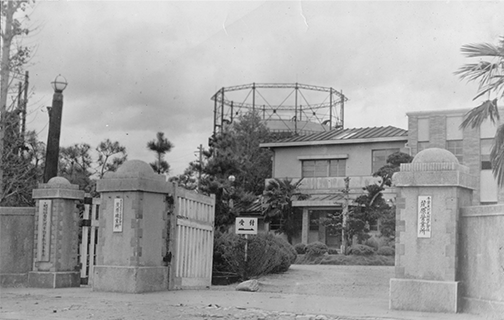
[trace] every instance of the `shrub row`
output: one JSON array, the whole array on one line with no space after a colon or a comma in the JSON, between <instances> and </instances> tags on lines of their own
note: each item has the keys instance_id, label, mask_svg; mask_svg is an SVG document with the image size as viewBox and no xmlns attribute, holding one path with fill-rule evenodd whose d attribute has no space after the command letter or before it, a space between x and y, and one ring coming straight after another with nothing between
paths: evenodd
<instances>
[{"instance_id":1,"label":"shrub row","mask_svg":"<svg viewBox=\"0 0 504 320\"><path fill-rule=\"evenodd\" d=\"M214 254L213 265L214 272L223 273L232 273L240 275L243 280L270 273L278 273L287 271L291 264L295 262L297 255L295 249L286 241L271 234L261 234L249 237L248 242L247 260L245 263L245 244L246 240L241 236L231 233L220 233L215 235L214 246Z\"/></svg>"}]
</instances>

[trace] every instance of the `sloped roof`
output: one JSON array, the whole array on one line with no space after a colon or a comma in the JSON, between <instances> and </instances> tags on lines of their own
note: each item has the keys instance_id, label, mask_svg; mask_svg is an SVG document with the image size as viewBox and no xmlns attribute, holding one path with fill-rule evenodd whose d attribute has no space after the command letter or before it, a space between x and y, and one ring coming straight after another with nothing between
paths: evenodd
<instances>
[{"instance_id":1,"label":"sloped roof","mask_svg":"<svg viewBox=\"0 0 504 320\"><path fill-rule=\"evenodd\" d=\"M271 143L264 143L259 146L264 147L278 147L294 145L317 144L328 144L347 143L373 141L396 141L407 140L408 134L407 130L391 126L387 126L385 127L377 127L355 128L339 129L306 135L295 136Z\"/></svg>"}]
</instances>

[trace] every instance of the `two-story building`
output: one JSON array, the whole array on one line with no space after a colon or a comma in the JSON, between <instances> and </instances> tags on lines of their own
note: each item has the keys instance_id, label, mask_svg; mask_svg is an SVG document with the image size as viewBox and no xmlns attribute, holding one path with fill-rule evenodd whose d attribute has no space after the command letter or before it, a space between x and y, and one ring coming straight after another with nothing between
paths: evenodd
<instances>
[{"instance_id":1,"label":"two-story building","mask_svg":"<svg viewBox=\"0 0 504 320\"><path fill-rule=\"evenodd\" d=\"M316 241L321 241L331 247L339 247L341 239L339 235L330 233L323 224L318 223L319 219L337 211L341 211L345 200L341 191L345 188L344 177L350 177L350 198L354 199L363 193L363 187L372 183L379 183L379 179L371 175L384 165L388 156L396 151L409 152L405 146L408 141L408 134L406 130L389 126L385 127L357 128L339 129L302 136L296 136L277 142L261 144L261 147L268 148L273 151L273 163L272 178L289 178L295 180L303 179L300 188L301 192L310 195L309 199L301 201L294 201L292 206L302 208L302 214L295 217L301 220L302 229L299 236L293 238L293 243L308 243ZM395 197L395 192L387 189L384 193L384 199L391 199ZM269 227L274 230L274 225Z\"/></svg>"},{"instance_id":2,"label":"two-story building","mask_svg":"<svg viewBox=\"0 0 504 320\"><path fill-rule=\"evenodd\" d=\"M467 128L462 130L460 127L465 115L470 109L460 109L456 110L444 110L413 112L407 114L408 118L408 145L411 155L415 155L422 150L428 148L443 148L453 153L457 158L461 164L469 167L470 173L476 177L479 188L475 189L473 195L473 205L495 204L504 202L504 190L498 188L497 182L492 173L490 159L490 152L494 139L497 126L487 119L479 128Z\"/></svg>"}]
</instances>

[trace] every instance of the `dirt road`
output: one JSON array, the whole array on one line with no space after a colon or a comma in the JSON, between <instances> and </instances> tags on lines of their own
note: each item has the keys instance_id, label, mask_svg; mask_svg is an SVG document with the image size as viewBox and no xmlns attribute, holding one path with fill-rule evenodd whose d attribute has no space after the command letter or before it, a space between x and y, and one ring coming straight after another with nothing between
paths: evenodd
<instances>
[{"instance_id":1,"label":"dirt road","mask_svg":"<svg viewBox=\"0 0 504 320\"><path fill-rule=\"evenodd\" d=\"M401 319L422 320L427 319L460 320L482 319L468 315L437 315L412 312L401 312L388 310L388 288L389 278L393 276L393 267L337 266L314 265L316 266L293 265L289 271L283 274L270 275L260 278L260 291L255 293L234 291L235 285L213 287L209 290L199 290L171 291L142 294L129 294L94 292L89 288L46 289L20 288L1 289L0 300L0 319L46 320L51 319L97 319L118 320L159 319L248 319L277 320L378 319Z\"/></svg>"}]
</instances>

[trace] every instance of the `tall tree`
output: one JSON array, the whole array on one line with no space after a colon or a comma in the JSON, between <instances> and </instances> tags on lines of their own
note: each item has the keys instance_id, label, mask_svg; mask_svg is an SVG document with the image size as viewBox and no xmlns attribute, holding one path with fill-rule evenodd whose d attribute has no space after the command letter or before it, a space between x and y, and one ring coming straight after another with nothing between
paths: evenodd
<instances>
[{"instance_id":1,"label":"tall tree","mask_svg":"<svg viewBox=\"0 0 504 320\"><path fill-rule=\"evenodd\" d=\"M151 163L152 168L159 174L168 173L170 168L168 163L164 159L164 155L168 152L170 152L173 147L173 145L168 139L164 137L164 132L158 132L155 140L152 140L147 143L147 148L152 151L156 152L156 161L153 163Z\"/></svg>"},{"instance_id":2,"label":"tall tree","mask_svg":"<svg viewBox=\"0 0 504 320\"><path fill-rule=\"evenodd\" d=\"M259 147L260 143L269 141L270 134L267 128L260 118L257 113L248 113L237 118L235 122L225 130L212 137L210 149L203 152L204 157L202 163L196 162L192 163L192 172L202 172L202 178L199 184L201 192L216 194L216 226L224 227L233 222L240 209L245 207L264 191L264 181L271 176L271 151ZM236 180L230 184L229 177L234 176Z\"/></svg>"},{"instance_id":3,"label":"tall tree","mask_svg":"<svg viewBox=\"0 0 504 320\"><path fill-rule=\"evenodd\" d=\"M477 93L473 99L476 100L480 98L484 99L480 105L470 110L465 116L464 120L461 125L461 128L478 128L488 119L497 126L497 130L490 154L490 159L492 166L492 171L500 187L504 186L504 125L500 123L500 116L498 108L498 101L504 97L504 36L501 36L497 45L489 43L470 44L462 46L461 51L466 57L471 59L476 58L478 62L468 63L464 65L455 72L460 78L469 82L476 82L479 84Z\"/></svg>"},{"instance_id":4,"label":"tall tree","mask_svg":"<svg viewBox=\"0 0 504 320\"><path fill-rule=\"evenodd\" d=\"M112 142L110 139L105 139L104 141L100 142L96 149L98 153L98 159L97 161L99 166L98 171L98 175L100 179L102 178L105 173L110 171L113 172L117 170L119 166L127 160L126 148L117 141ZM114 157L114 155L118 155Z\"/></svg>"},{"instance_id":5,"label":"tall tree","mask_svg":"<svg viewBox=\"0 0 504 320\"><path fill-rule=\"evenodd\" d=\"M6 132L7 130L9 106L7 99L9 95L9 90L13 80L21 75L23 67L28 61L30 54L30 48L22 46L20 41L13 41L16 39L28 34L30 30L23 26L24 19L28 17L23 14L30 5L30 1L24 0L19 0L15 1L0 1L0 18L1 26L0 31L1 41L0 96L0 189L4 195L4 170L13 165L18 164L21 159L14 159L10 149L6 148ZM7 160L14 161L13 163L6 163ZM5 199L1 198L0 203Z\"/></svg>"}]
</instances>

